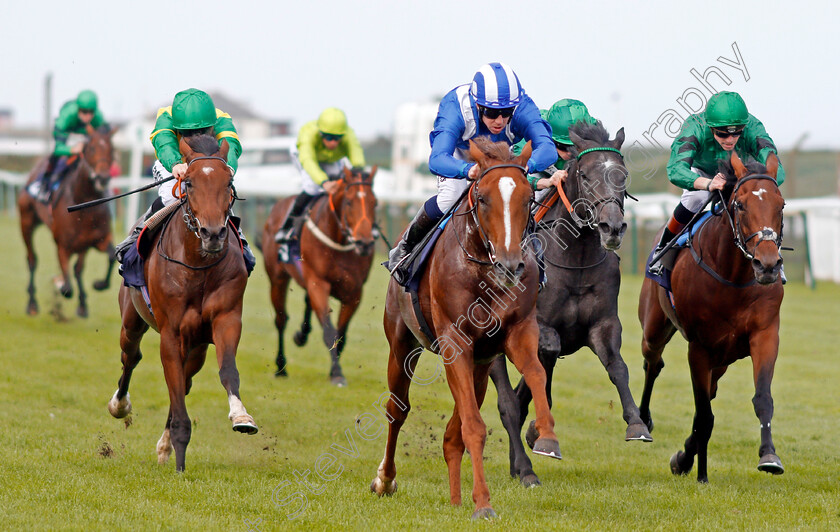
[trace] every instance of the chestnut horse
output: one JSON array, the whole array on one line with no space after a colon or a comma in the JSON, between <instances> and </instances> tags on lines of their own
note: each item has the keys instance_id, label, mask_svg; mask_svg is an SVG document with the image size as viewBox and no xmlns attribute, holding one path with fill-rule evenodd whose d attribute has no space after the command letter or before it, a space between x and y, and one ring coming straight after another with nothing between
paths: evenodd
<instances>
[{"instance_id":1,"label":"chestnut horse","mask_svg":"<svg viewBox=\"0 0 840 532\"><path fill-rule=\"evenodd\" d=\"M618 255L613 252L620 247L627 225L623 217L628 173L620 149L625 137L622 128L613 140L600 122L595 124L578 123L569 130L578 156L568 164L568 176L562 185L563 201L556 201L539 223L533 237L538 238L543 249L547 283L537 299L537 318L540 329L539 358L546 372L546 391L550 406L552 376L559 357L570 356L585 346L596 354L617 389L626 426L625 441L653 441L630 391L628 369L620 353L622 327L618 313L618 299L621 277ZM525 486L539 485L539 480L522 445L521 432L531 399L531 391L523 380L512 391L504 360L496 359L489 373L497 388L500 414L509 437L511 475ZM525 437L532 446L537 436L532 422Z\"/></svg>"},{"instance_id":2,"label":"chestnut horse","mask_svg":"<svg viewBox=\"0 0 840 532\"><path fill-rule=\"evenodd\" d=\"M36 299L34 278L37 260L33 244L33 232L42 222L50 228L57 248L62 277L61 284L56 286L65 298L73 297L73 288L69 275L70 257L75 254L77 258L73 270L79 293L78 317L88 317L87 296L82 281L82 276L87 250L93 248L108 254L108 267L104 278L94 283L94 288L99 291L108 289L115 260L111 228L111 214L108 206L104 204L70 213L66 210L70 206L103 197L107 191L114 155L111 139L116 129L98 131L88 124L87 129L88 138L76 163L68 172L58 190L54 192L49 203L45 205L32 196L25 186L19 194L17 200L22 235L27 249L29 276L27 314L36 315L39 311ZM30 174L27 185L33 182L46 168L48 162L45 158L39 162Z\"/></svg>"},{"instance_id":3,"label":"chestnut horse","mask_svg":"<svg viewBox=\"0 0 840 532\"><path fill-rule=\"evenodd\" d=\"M760 422L759 471L782 474L784 469L773 444L770 424L773 414L771 386L779 345L779 312L784 293L779 274L782 264L780 256L784 201L775 179L779 163L775 155L768 156L766 168L754 161L745 167L733 151L730 168L737 180L722 214L709 220L691 239L689 249L680 250L671 274L672 303L666 290L649 278L644 279L640 296L639 315L643 330L642 350L645 360L645 386L640 406L641 416L651 430L650 400L654 381L663 367L662 352L667 342L678 329L688 342L688 359L694 395L695 413L692 432L685 442L685 449L673 455L670 464L673 474L687 474L692 468L696 454L698 460L697 481L707 483L707 449L714 422L710 401L716 396L719 380L735 360L749 356L752 360L755 389L753 400L755 413Z\"/></svg>"},{"instance_id":4,"label":"chestnut horse","mask_svg":"<svg viewBox=\"0 0 840 532\"><path fill-rule=\"evenodd\" d=\"M143 266L148 292L148 305L140 289L122 286L119 295L122 324L120 341L123 369L118 388L108 405L110 413L117 418L125 417L131 410L128 388L132 372L142 357L140 346L141 339L150 326L160 333L160 354L170 398L170 408L164 432L157 445L158 462L162 464L168 460L174 444L177 471L184 471L186 450L191 434L191 423L186 409L185 396L190 390L193 377L203 366L209 344L215 344L220 380L227 393L233 430L253 435L259 430L241 402L239 391L239 374L234 360L241 334L243 297L248 276L236 230L229 220L235 196L232 173L227 164L228 143L223 142L221 149L213 136L199 135L188 142L181 138L180 150L189 166L183 180L184 190L179 209L152 238L149 255Z\"/></svg>"},{"instance_id":5,"label":"chestnut horse","mask_svg":"<svg viewBox=\"0 0 840 532\"><path fill-rule=\"evenodd\" d=\"M334 194L322 196L315 201L300 232L300 260L290 264L279 261L274 235L283 223L294 198L287 198L275 204L265 225L262 237L262 246L265 267L271 283L271 299L275 312L275 323L278 333L278 346L275 376L287 376L283 336L287 321L285 307L289 283L292 278L306 290L304 316L300 331L295 333L294 342L299 346L304 346L311 330L311 313L313 309L323 330L323 339L331 358L330 380L339 387L347 385L339 360L345 345L348 326L360 303L362 288L368 276L373 259L375 211L376 200L372 187L376 166L370 172L346 168ZM336 329L330 318L329 300L331 296L339 300L341 305Z\"/></svg>"},{"instance_id":6,"label":"chestnut horse","mask_svg":"<svg viewBox=\"0 0 840 532\"><path fill-rule=\"evenodd\" d=\"M533 197L524 166L530 157L530 142L519 157L512 160L508 145L481 138L470 142L470 154L479 166L480 178L469 188L468 201L463 202L448 221L425 266L417 293L422 316L434 338L423 333L412 310L412 296L392 279L389 284L383 326L390 346L388 366L389 401L386 407L390 423L384 458L370 488L378 495L392 494L397 490L395 459L398 435L410 409L409 389L419 357L424 347L440 355L455 404L454 411L445 431L443 453L448 467L451 505L461 505L461 465L465 447L470 453L473 472L474 519L495 517L484 473L483 460L486 429L479 410L485 396L490 364L500 353L504 353L524 376L529 387L533 390L539 436L534 448L535 453L559 458L559 447L545 392L546 377L537 355L539 332L536 317L536 302L539 280L537 265L532 253L522 245L530 219L529 206Z\"/></svg>"}]
</instances>

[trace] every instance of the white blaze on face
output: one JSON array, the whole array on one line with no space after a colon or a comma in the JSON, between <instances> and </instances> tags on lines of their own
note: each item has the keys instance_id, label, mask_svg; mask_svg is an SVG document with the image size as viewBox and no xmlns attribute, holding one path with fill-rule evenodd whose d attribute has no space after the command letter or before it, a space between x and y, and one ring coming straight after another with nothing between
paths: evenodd
<instances>
[{"instance_id":1,"label":"white blaze on face","mask_svg":"<svg viewBox=\"0 0 840 532\"><path fill-rule=\"evenodd\" d=\"M516 185L513 179L509 177L502 177L499 181L499 188L504 205L505 246L506 250L510 250L511 238L511 224L510 201L511 198Z\"/></svg>"},{"instance_id":2,"label":"white blaze on face","mask_svg":"<svg viewBox=\"0 0 840 532\"><path fill-rule=\"evenodd\" d=\"M203 169L203 173L208 176L213 172L213 168L211 167L204 167Z\"/></svg>"},{"instance_id":3,"label":"white blaze on face","mask_svg":"<svg viewBox=\"0 0 840 532\"><path fill-rule=\"evenodd\" d=\"M762 188L760 189L751 193L755 195L759 198L759 199L763 201L763 194L767 193L766 189Z\"/></svg>"}]
</instances>

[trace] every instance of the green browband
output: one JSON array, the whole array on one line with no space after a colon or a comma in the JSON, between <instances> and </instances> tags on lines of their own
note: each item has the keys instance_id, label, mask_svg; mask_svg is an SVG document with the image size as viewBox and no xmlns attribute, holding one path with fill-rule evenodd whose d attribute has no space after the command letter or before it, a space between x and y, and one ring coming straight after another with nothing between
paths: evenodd
<instances>
[{"instance_id":1,"label":"green browband","mask_svg":"<svg viewBox=\"0 0 840 532\"><path fill-rule=\"evenodd\" d=\"M617 153L623 157L620 150L610 147L596 147L588 149L583 151L578 154L577 159L578 161L584 155L591 152L600 151L611 151Z\"/></svg>"}]
</instances>

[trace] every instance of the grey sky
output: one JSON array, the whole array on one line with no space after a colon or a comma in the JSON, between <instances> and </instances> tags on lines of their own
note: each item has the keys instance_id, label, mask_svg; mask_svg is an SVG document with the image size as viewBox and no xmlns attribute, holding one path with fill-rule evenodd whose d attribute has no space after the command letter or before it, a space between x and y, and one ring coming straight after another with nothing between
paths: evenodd
<instances>
[{"instance_id":1,"label":"grey sky","mask_svg":"<svg viewBox=\"0 0 840 532\"><path fill-rule=\"evenodd\" d=\"M41 86L46 72L53 72L53 110L84 87L97 90L105 116L127 119L169 102L176 91L192 86L223 92L271 118L292 118L295 128L312 119L326 106L341 106L362 138L390 132L396 107L402 102L434 99L459 84L468 82L481 63L503 60L514 68L526 90L542 108L565 96L583 100L613 133L622 124L630 140L644 140L643 134L668 109L688 114L676 101L689 88L704 89L689 70L702 73L715 64L732 83L711 77L713 87L738 91L781 148L791 146L804 131L809 133L805 148L838 147L836 102L840 89L840 42L836 28L840 8L836 2L810 2L803 6L788 2L570 2L550 1L518 2L490 0L466 3L442 0L410 2L396 0L192 2L158 1L2 2L3 12L8 14L0 36L3 85L0 89L0 106L15 109L17 123L29 126L43 121ZM721 57L736 60L731 43L736 42L749 77L717 60ZM650 135L667 146L669 140L661 127Z\"/></svg>"}]
</instances>

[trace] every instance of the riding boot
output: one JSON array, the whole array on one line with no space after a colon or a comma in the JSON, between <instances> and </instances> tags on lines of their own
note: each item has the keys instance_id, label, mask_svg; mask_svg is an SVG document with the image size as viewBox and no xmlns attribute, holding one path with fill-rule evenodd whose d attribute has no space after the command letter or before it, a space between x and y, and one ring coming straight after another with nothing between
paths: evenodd
<instances>
[{"instance_id":1,"label":"riding boot","mask_svg":"<svg viewBox=\"0 0 840 532\"><path fill-rule=\"evenodd\" d=\"M126 251L129 247L135 244L145 226L145 222L156 212L160 210L163 206L162 200L158 197L147 210L144 214L141 221L136 224L125 240L116 245L115 250L115 258L121 265Z\"/></svg>"},{"instance_id":2,"label":"riding boot","mask_svg":"<svg viewBox=\"0 0 840 532\"><path fill-rule=\"evenodd\" d=\"M231 220L238 231L238 236L242 246L242 251L245 262L248 275L250 275L254 268L256 263L256 259L240 226L241 222L240 218L236 216L231 216Z\"/></svg>"},{"instance_id":3,"label":"riding boot","mask_svg":"<svg viewBox=\"0 0 840 532\"><path fill-rule=\"evenodd\" d=\"M53 173L58 156L52 155L48 158L47 166L43 172L38 178L39 187L38 190L37 199L43 203L47 203L49 199Z\"/></svg>"},{"instance_id":4,"label":"riding boot","mask_svg":"<svg viewBox=\"0 0 840 532\"><path fill-rule=\"evenodd\" d=\"M660 253L674 237L682 231L686 224L679 222L676 217L683 212L676 212L684 210L690 215L689 219L694 215L679 203L673 215L672 215L663 231L662 235L659 242L653 252L654 257ZM661 262L661 256L660 259L652 262L648 267L648 272L653 275L657 276L661 276L665 267Z\"/></svg>"},{"instance_id":5,"label":"riding boot","mask_svg":"<svg viewBox=\"0 0 840 532\"><path fill-rule=\"evenodd\" d=\"M277 232L275 236L275 242L280 243L287 243L294 238L293 232L295 219L301 216L306 207L314 196L310 195L305 192L301 192L296 198L288 214L282 227Z\"/></svg>"},{"instance_id":6,"label":"riding boot","mask_svg":"<svg viewBox=\"0 0 840 532\"><path fill-rule=\"evenodd\" d=\"M388 261L385 267L396 277L398 282L402 282L404 272L400 271L395 271L404 261L414 248L435 225L440 219L430 216L426 211L425 206L422 206L408 227L403 238L394 249L390 251Z\"/></svg>"}]
</instances>

